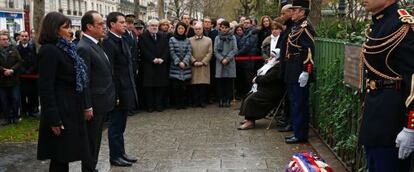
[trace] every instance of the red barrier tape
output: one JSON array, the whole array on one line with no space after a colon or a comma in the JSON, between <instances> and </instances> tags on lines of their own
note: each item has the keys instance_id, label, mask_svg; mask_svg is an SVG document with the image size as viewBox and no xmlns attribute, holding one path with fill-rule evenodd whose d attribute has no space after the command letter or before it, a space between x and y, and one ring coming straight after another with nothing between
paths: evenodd
<instances>
[{"instance_id":1,"label":"red barrier tape","mask_svg":"<svg viewBox=\"0 0 414 172\"><path fill-rule=\"evenodd\" d=\"M22 74L18 77L22 78L31 79L38 79L38 75L26 74Z\"/></svg>"},{"instance_id":2,"label":"red barrier tape","mask_svg":"<svg viewBox=\"0 0 414 172\"><path fill-rule=\"evenodd\" d=\"M236 62L237 61L241 61L254 60L265 60L260 56L243 56L239 57L235 57Z\"/></svg>"}]
</instances>

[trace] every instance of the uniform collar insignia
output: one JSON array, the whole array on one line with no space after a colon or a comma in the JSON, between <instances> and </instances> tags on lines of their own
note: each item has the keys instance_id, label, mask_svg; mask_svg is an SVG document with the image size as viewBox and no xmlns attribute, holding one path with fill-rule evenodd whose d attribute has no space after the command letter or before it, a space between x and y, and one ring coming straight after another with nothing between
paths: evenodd
<instances>
[{"instance_id":1,"label":"uniform collar insignia","mask_svg":"<svg viewBox=\"0 0 414 172\"><path fill-rule=\"evenodd\" d=\"M399 16L400 20L404 23L407 23L411 25L413 25L414 23L414 16L413 16L410 14L409 13L407 10L403 9L398 9L398 14L399 12L400 18Z\"/></svg>"},{"instance_id":2,"label":"uniform collar insignia","mask_svg":"<svg viewBox=\"0 0 414 172\"><path fill-rule=\"evenodd\" d=\"M302 28L306 27L308 23L307 24L307 20L306 20L302 22L301 26Z\"/></svg>"},{"instance_id":3,"label":"uniform collar insignia","mask_svg":"<svg viewBox=\"0 0 414 172\"><path fill-rule=\"evenodd\" d=\"M376 16L376 20L381 20L379 19L383 18L384 14L379 14L381 15Z\"/></svg>"}]
</instances>

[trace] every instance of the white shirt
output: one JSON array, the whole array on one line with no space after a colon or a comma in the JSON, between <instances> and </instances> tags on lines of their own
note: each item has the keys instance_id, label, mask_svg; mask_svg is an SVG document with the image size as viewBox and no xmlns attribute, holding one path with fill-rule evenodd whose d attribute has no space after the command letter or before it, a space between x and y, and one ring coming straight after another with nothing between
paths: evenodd
<instances>
[{"instance_id":1,"label":"white shirt","mask_svg":"<svg viewBox=\"0 0 414 172\"><path fill-rule=\"evenodd\" d=\"M99 41L91 36L85 33L83 33L83 37L84 36L88 38L94 42L96 44L98 44Z\"/></svg>"},{"instance_id":2,"label":"white shirt","mask_svg":"<svg viewBox=\"0 0 414 172\"><path fill-rule=\"evenodd\" d=\"M270 50L270 54L271 53L275 54L278 59L280 52L280 48L276 48L278 41L278 40L280 37L280 35L276 36L276 37L272 35L271 36Z\"/></svg>"},{"instance_id":3,"label":"white shirt","mask_svg":"<svg viewBox=\"0 0 414 172\"><path fill-rule=\"evenodd\" d=\"M109 32L116 36L117 37L122 39L122 36L118 35L113 32L109 30Z\"/></svg>"}]
</instances>

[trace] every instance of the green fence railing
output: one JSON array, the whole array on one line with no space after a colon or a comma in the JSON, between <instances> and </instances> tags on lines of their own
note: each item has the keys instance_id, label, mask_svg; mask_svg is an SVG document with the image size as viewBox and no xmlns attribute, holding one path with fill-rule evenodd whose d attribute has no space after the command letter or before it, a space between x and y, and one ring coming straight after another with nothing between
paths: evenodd
<instances>
[{"instance_id":1,"label":"green fence railing","mask_svg":"<svg viewBox=\"0 0 414 172\"><path fill-rule=\"evenodd\" d=\"M344 77L344 67L345 51L347 44L341 41L328 39L316 39L316 52L314 57L316 82L311 86L311 124L319 136L331 149L339 159L346 167L348 171L365 171L365 162L362 149L357 143L357 136L360 122L361 112L360 94L357 89L346 86L343 81Z\"/></svg>"}]
</instances>

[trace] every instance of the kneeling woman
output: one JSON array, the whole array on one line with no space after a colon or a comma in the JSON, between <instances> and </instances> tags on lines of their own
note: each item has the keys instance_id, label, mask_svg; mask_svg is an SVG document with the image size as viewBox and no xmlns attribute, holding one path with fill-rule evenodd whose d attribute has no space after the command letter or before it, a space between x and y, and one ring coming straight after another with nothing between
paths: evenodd
<instances>
[{"instance_id":1,"label":"kneeling woman","mask_svg":"<svg viewBox=\"0 0 414 172\"><path fill-rule=\"evenodd\" d=\"M268 112L275 107L282 99L284 92L284 85L283 80L279 77L280 67L280 63L275 58L271 58L265 65L258 70L257 75L252 81L254 84L251 91L247 95L243 100L241 106L239 115L245 116L245 120L241 122L242 125L237 129L241 130L252 129L255 125L255 120L257 120L265 117Z\"/></svg>"}]
</instances>

